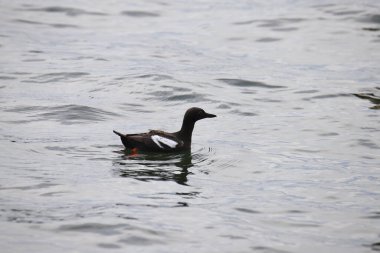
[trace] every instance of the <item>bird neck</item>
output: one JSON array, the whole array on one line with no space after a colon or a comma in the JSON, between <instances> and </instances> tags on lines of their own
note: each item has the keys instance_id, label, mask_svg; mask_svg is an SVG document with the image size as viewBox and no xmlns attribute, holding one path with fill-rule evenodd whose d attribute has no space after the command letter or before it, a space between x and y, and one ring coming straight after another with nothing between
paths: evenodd
<instances>
[{"instance_id":1,"label":"bird neck","mask_svg":"<svg viewBox=\"0 0 380 253\"><path fill-rule=\"evenodd\" d=\"M181 129L178 133L181 139L184 141L185 145L190 147L191 146L191 142L192 134L194 128L195 122L191 120L184 118Z\"/></svg>"}]
</instances>

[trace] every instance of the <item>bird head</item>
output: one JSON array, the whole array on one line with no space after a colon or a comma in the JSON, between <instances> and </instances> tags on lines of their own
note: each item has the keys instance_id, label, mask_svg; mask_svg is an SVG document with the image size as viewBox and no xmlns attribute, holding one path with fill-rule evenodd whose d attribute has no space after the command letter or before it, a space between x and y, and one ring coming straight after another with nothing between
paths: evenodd
<instances>
[{"instance_id":1,"label":"bird head","mask_svg":"<svg viewBox=\"0 0 380 253\"><path fill-rule=\"evenodd\" d=\"M207 118L212 118L216 117L216 115L205 112L203 109L196 107L192 107L186 111L185 116L184 115L185 120L189 120L195 122L202 119Z\"/></svg>"}]
</instances>

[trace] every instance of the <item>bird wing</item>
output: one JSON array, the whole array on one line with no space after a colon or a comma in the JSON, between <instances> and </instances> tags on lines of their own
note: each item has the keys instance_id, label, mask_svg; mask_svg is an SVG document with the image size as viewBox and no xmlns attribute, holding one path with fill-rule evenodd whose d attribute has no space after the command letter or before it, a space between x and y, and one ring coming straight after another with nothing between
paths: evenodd
<instances>
[{"instance_id":1,"label":"bird wing","mask_svg":"<svg viewBox=\"0 0 380 253\"><path fill-rule=\"evenodd\" d=\"M151 130L150 132L146 133L133 134L129 134L123 135L116 131L113 132L120 136L123 143L126 147L131 148L137 148L142 150L163 151L168 151L180 149L184 146L184 142L177 138L175 134L168 133L158 130Z\"/></svg>"},{"instance_id":2,"label":"bird wing","mask_svg":"<svg viewBox=\"0 0 380 253\"><path fill-rule=\"evenodd\" d=\"M172 150L179 149L183 146L183 142L174 135L158 130L152 130L147 134L151 137L150 138L149 142L153 142L156 147L160 150L165 150L169 151Z\"/></svg>"}]
</instances>

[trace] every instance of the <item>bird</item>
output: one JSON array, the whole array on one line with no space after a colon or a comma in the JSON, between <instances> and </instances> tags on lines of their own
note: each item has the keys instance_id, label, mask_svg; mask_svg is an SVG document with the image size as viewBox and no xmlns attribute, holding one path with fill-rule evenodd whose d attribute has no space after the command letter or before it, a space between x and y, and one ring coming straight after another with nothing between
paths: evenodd
<instances>
[{"instance_id":1,"label":"bird","mask_svg":"<svg viewBox=\"0 0 380 253\"><path fill-rule=\"evenodd\" d=\"M145 133L131 134L123 134L117 131L113 130L114 133L120 137L121 141L126 148L131 150L136 155L137 151L160 152L165 152L182 151L191 150L192 133L195 125L196 121L207 118L213 118L217 116L213 114L207 113L202 109L197 107L192 107L185 112L181 128L179 131L171 133L166 132L159 130L151 130Z\"/></svg>"}]
</instances>

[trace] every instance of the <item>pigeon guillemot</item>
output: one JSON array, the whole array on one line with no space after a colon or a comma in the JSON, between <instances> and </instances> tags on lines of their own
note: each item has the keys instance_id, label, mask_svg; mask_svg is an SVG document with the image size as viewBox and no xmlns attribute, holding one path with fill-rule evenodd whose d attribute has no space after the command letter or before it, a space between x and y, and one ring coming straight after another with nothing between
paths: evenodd
<instances>
[{"instance_id":1,"label":"pigeon guillemot","mask_svg":"<svg viewBox=\"0 0 380 253\"><path fill-rule=\"evenodd\" d=\"M183 122L180 131L172 133L168 133L163 131L157 130L152 130L146 133L134 134L122 134L114 130L113 132L119 136L120 136L122 142L125 147L130 149L135 152L138 150L146 151L161 152L175 151L190 150L191 148L191 143L192 133L194 128L195 122L201 119L207 118L211 118L216 117L216 115L207 113L201 108L194 107L187 110L184 116Z\"/></svg>"}]
</instances>

